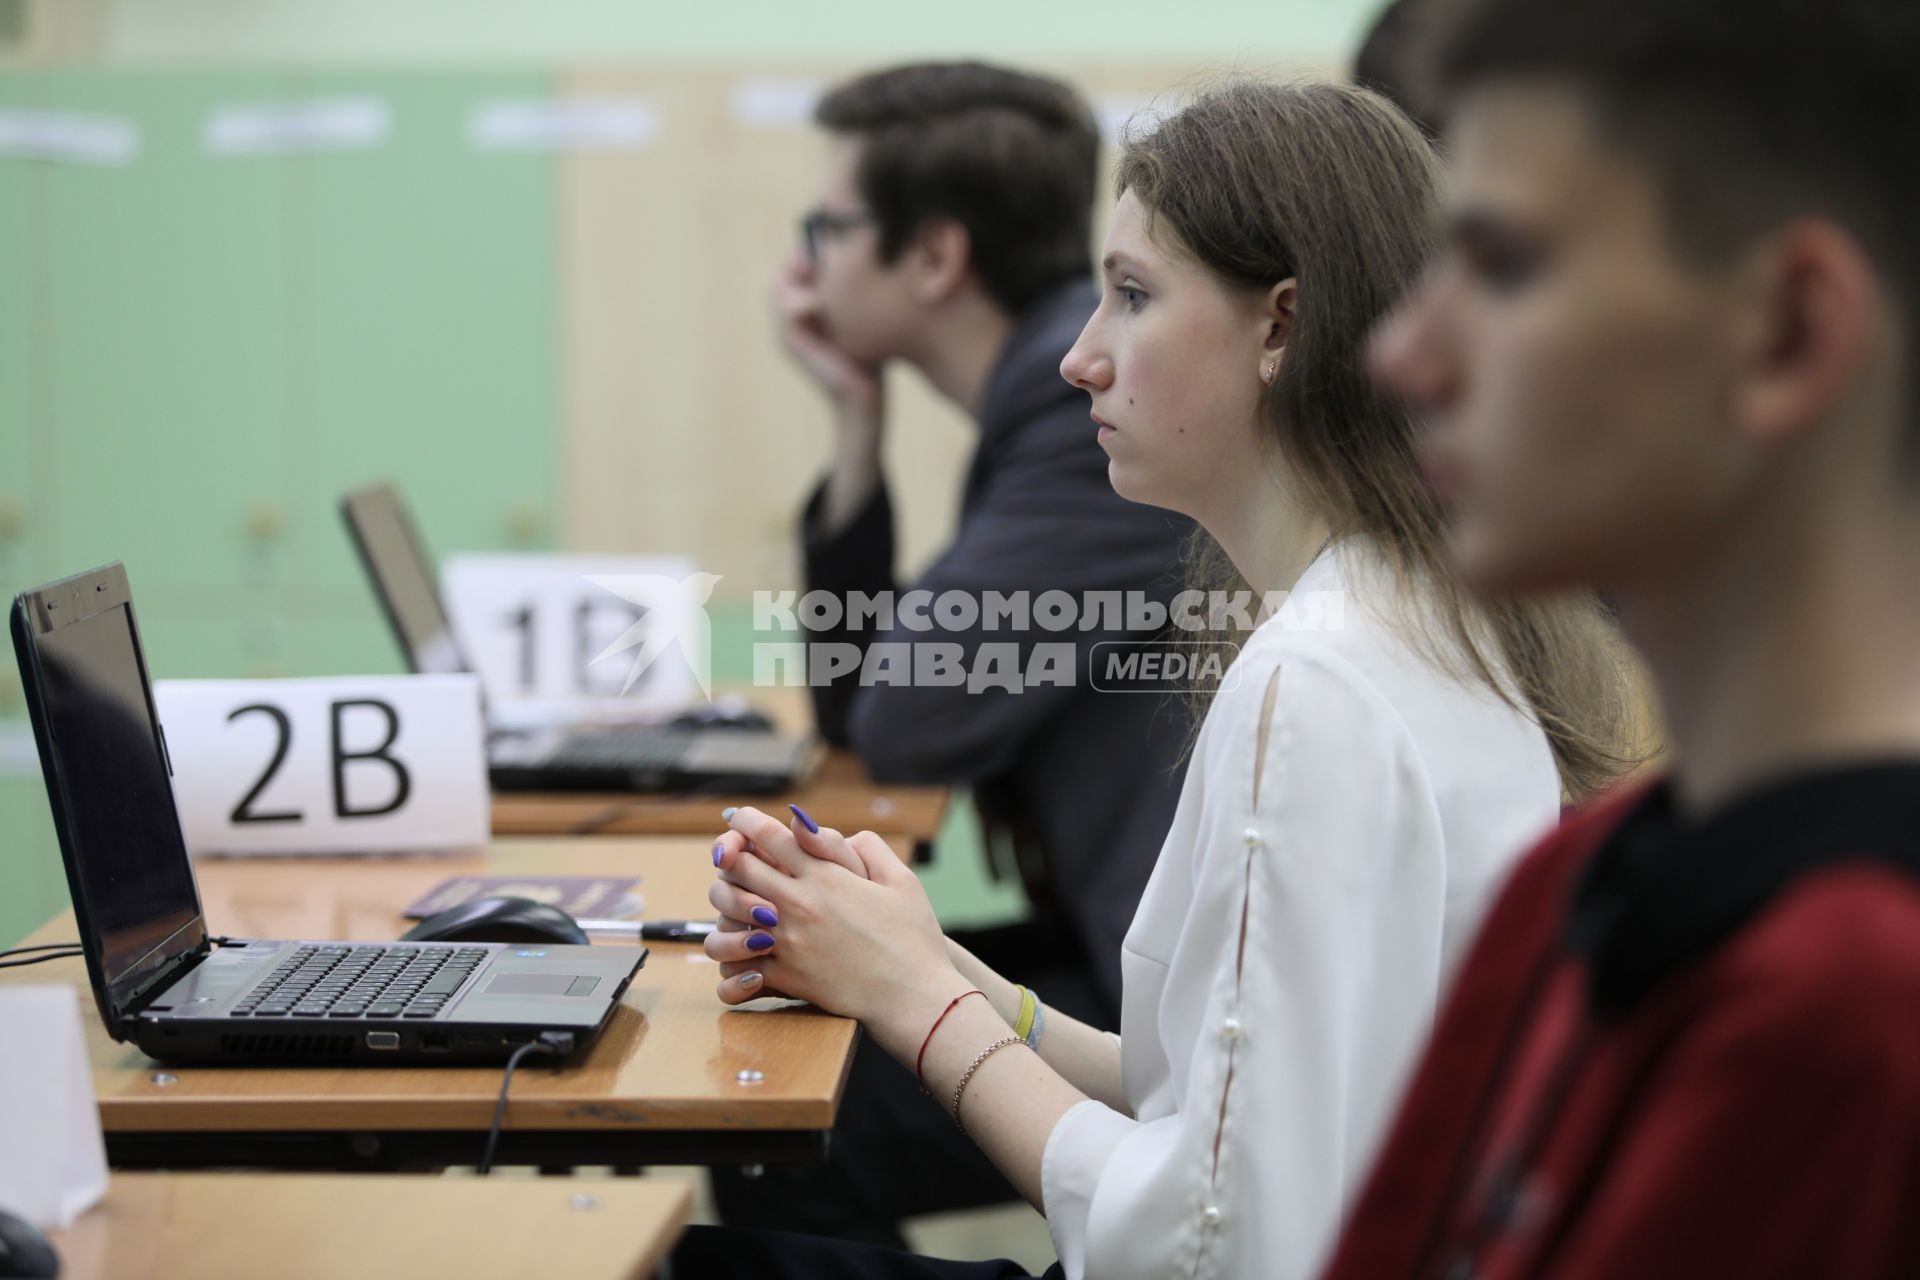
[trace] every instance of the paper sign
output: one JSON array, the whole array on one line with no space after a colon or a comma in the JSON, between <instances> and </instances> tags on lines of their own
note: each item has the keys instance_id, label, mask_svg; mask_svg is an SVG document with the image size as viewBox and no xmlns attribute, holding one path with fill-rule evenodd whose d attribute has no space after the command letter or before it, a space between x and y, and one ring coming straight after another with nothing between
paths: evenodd
<instances>
[{"instance_id":1,"label":"paper sign","mask_svg":"<svg viewBox=\"0 0 1920 1280\"><path fill-rule=\"evenodd\" d=\"M682 709L703 693L708 674L710 640L704 606L718 576L694 573L692 561L677 557L596 557L532 554L455 555L442 564L442 589L459 645L479 675L495 719L518 722L584 717L629 718Z\"/></svg>"},{"instance_id":2,"label":"paper sign","mask_svg":"<svg viewBox=\"0 0 1920 1280\"><path fill-rule=\"evenodd\" d=\"M101 1129L83 1037L76 988L61 985L0 987L0 1208L43 1230L62 1230L105 1193L108 1176Z\"/></svg>"},{"instance_id":3,"label":"paper sign","mask_svg":"<svg viewBox=\"0 0 1920 1280\"><path fill-rule=\"evenodd\" d=\"M489 837L489 812L484 741L477 681L465 674L244 681L162 680L155 685L155 697L174 771L173 785L189 852L193 855L380 852L481 847Z\"/></svg>"},{"instance_id":4,"label":"paper sign","mask_svg":"<svg viewBox=\"0 0 1920 1280\"><path fill-rule=\"evenodd\" d=\"M653 103L639 99L601 99L572 101L503 101L481 104L469 117L468 133L471 146L486 151L631 150L649 145L661 131L661 113Z\"/></svg>"},{"instance_id":5,"label":"paper sign","mask_svg":"<svg viewBox=\"0 0 1920 1280\"><path fill-rule=\"evenodd\" d=\"M218 108L208 118L202 130L202 144L209 153L227 155L253 155L367 149L383 146L393 130L390 104L378 98L360 97L264 105L240 105Z\"/></svg>"},{"instance_id":6,"label":"paper sign","mask_svg":"<svg viewBox=\"0 0 1920 1280\"><path fill-rule=\"evenodd\" d=\"M138 124L125 118L83 115L69 112L0 108L0 155L101 165L126 165L140 150L141 136Z\"/></svg>"}]
</instances>

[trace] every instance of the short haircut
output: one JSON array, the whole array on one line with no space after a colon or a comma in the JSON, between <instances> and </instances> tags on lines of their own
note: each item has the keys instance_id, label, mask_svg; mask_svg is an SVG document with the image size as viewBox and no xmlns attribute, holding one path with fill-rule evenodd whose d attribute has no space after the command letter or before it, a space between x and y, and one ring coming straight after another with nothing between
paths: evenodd
<instances>
[{"instance_id":1,"label":"short haircut","mask_svg":"<svg viewBox=\"0 0 1920 1280\"><path fill-rule=\"evenodd\" d=\"M1081 97L1060 81L974 62L913 64L866 75L833 90L818 104L815 120L829 131L864 142L855 183L877 223L881 261L892 262L930 219L952 219L968 232L972 265L989 297L1015 316L1045 294L1071 281L1091 276L1093 203L1098 179L1099 132L1094 117Z\"/></svg>"},{"instance_id":2,"label":"short haircut","mask_svg":"<svg viewBox=\"0 0 1920 1280\"><path fill-rule=\"evenodd\" d=\"M1857 238L1886 282L1909 327L1909 412L1920 376L1913 325L1920 316L1920 273L1910 239L1920 218L1920 169L1910 152L1920 134L1920 5L1911 0L1481 0L1455 26L1440 59L1440 86L1451 97L1493 81L1562 82L1580 96L1608 141L1646 163L1662 187L1676 249L1693 261L1724 261L1785 220L1808 214L1830 218Z\"/></svg>"},{"instance_id":3,"label":"short haircut","mask_svg":"<svg viewBox=\"0 0 1920 1280\"><path fill-rule=\"evenodd\" d=\"M1385 96L1418 125L1430 140L1438 137L1439 129L1422 75L1429 23L1424 21L1435 0L1393 0L1377 16L1355 56L1352 80Z\"/></svg>"}]
</instances>

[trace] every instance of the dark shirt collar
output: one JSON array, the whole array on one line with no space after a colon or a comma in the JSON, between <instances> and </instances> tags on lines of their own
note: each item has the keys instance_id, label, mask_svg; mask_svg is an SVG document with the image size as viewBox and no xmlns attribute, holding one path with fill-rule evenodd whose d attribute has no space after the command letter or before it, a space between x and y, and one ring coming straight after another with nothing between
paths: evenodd
<instances>
[{"instance_id":1,"label":"dark shirt collar","mask_svg":"<svg viewBox=\"0 0 1920 1280\"><path fill-rule=\"evenodd\" d=\"M1758 788L1704 817L1689 818L1679 813L1670 779L1652 785L1602 841L1575 887L1565 933L1568 949L1588 961L1589 1004L1600 1017L1623 1016L1665 978L1705 955L1739 929L1800 876L1843 862L1872 859L1920 876L1920 760L1891 760L1811 771Z\"/></svg>"},{"instance_id":2,"label":"dark shirt collar","mask_svg":"<svg viewBox=\"0 0 1920 1280\"><path fill-rule=\"evenodd\" d=\"M985 439L1032 418L1036 403L1048 403L1069 393L1069 385L1062 379L1058 367L1097 305L1098 292L1090 276L1067 283L1035 300L1017 319L1002 348L982 396L977 419Z\"/></svg>"}]
</instances>

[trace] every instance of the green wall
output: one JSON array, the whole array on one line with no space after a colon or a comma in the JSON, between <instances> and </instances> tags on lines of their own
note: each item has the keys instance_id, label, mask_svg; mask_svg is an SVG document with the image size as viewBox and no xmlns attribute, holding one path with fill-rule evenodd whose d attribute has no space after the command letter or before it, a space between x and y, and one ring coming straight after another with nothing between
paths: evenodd
<instances>
[{"instance_id":1,"label":"green wall","mask_svg":"<svg viewBox=\"0 0 1920 1280\"><path fill-rule=\"evenodd\" d=\"M732 4L674 5L617 0L568 0L554 5L521 0L216 0L105 0L106 57L123 64L264 65L383 61L404 63L670 61L734 66L753 61L985 56L1081 66L1107 59L1294 60L1323 63L1345 57L1385 0L1214 0L1204 5L1118 5L1109 0L974 0L966 6L875 0L736 0Z\"/></svg>"},{"instance_id":2,"label":"green wall","mask_svg":"<svg viewBox=\"0 0 1920 1280\"><path fill-rule=\"evenodd\" d=\"M481 98L544 97L550 77L532 72L93 72L0 74L0 104L113 114L139 122L143 146L132 164L107 168L0 157L0 596L117 558L129 565L152 669L158 678L395 672L401 665L333 508L341 490L377 477L395 479L412 499L430 543L440 551L547 545L554 525L553 176L545 155L476 153L463 143L466 110ZM64 879L9 653L0 672L0 946L10 945L66 903ZM394 106L395 135L379 150L298 156L212 157L198 141L208 111L220 105L375 92ZM971 810L958 804L928 886L950 921L985 921L1018 911L1018 888L986 881ZM730 684L751 678L749 614L742 607L716 612L715 676Z\"/></svg>"},{"instance_id":3,"label":"green wall","mask_svg":"<svg viewBox=\"0 0 1920 1280\"><path fill-rule=\"evenodd\" d=\"M463 144L466 110L479 98L545 96L550 78L541 73L181 73L119 71L0 75L0 104L119 115L140 123L143 147L127 166L95 166L0 157L0 502L23 519L19 536L0 539L0 593L122 559L133 583L152 668L158 677L334 674L399 670L398 654L376 612L334 508L342 489L386 477L406 489L435 547L482 550L546 545L555 501L552 178L548 156L475 152ZM17 937L65 901L16 684L0 677L0 944ZM395 131L386 146L361 153L210 156L199 142L207 112L218 105L376 92L393 104Z\"/></svg>"}]
</instances>

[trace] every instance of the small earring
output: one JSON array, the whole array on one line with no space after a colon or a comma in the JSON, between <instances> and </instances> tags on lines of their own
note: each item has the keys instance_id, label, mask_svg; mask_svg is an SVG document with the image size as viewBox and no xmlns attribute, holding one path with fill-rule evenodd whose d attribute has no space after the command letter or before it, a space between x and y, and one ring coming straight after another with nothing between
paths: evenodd
<instances>
[{"instance_id":1,"label":"small earring","mask_svg":"<svg viewBox=\"0 0 1920 1280\"><path fill-rule=\"evenodd\" d=\"M1263 363L1260 374L1263 383L1271 385L1277 373L1277 359Z\"/></svg>"}]
</instances>

